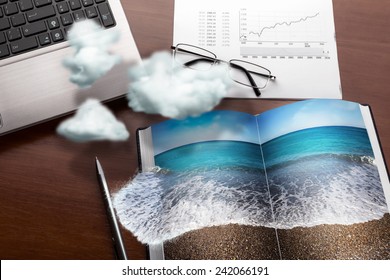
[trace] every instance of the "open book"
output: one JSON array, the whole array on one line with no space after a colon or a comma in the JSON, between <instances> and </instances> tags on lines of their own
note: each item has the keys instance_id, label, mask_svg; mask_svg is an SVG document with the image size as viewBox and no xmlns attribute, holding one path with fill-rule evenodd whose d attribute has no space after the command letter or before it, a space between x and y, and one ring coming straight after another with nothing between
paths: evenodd
<instances>
[{"instance_id":1,"label":"open book","mask_svg":"<svg viewBox=\"0 0 390 280\"><path fill-rule=\"evenodd\" d=\"M212 111L195 118L180 120L169 120L138 131L138 140L142 174L148 174L141 188L126 190L122 193L123 206L130 197L138 199L137 205L127 205L127 216L119 215L122 223L126 226L126 219L136 220L140 225L129 229L142 241L149 244L151 258L182 259L248 259L390 259L390 230L389 223L390 183L369 107L355 103L339 100L324 100L318 99L297 102L268 111L256 116L236 111Z\"/></svg>"}]
</instances>

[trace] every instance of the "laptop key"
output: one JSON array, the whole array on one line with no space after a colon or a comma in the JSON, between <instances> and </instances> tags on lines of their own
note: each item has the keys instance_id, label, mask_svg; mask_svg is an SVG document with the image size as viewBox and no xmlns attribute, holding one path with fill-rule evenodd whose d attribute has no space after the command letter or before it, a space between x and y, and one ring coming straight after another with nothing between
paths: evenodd
<instances>
[{"instance_id":1,"label":"laptop key","mask_svg":"<svg viewBox=\"0 0 390 280\"><path fill-rule=\"evenodd\" d=\"M23 14L18 14L10 17L12 24L14 27L22 25L26 23L26 21Z\"/></svg>"},{"instance_id":2,"label":"laptop key","mask_svg":"<svg viewBox=\"0 0 390 280\"><path fill-rule=\"evenodd\" d=\"M4 32L0 32L0 44L2 44L6 42L6 40Z\"/></svg>"},{"instance_id":3,"label":"laptop key","mask_svg":"<svg viewBox=\"0 0 390 280\"><path fill-rule=\"evenodd\" d=\"M47 45L51 43L50 37L48 33L46 33L38 35L38 39L40 43L42 46Z\"/></svg>"},{"instance_id":4,"label":"laptop key","mask_svg":"<svg viewBox=\"0 0 390 280\"><path fill-rule=\"evenodd\" d=\"M52 0L34 0L36 8L37 7L39 7L47 5L52 3Z\"/></svg>"},{"instance_id":5,"label":"laptop key","mask_svg":"<svg viewBox=\"0 0 390 280\"><path fill-rule=\"evenodd\" d=\"M7 31L7 36L9 41L14 41L22 38L19 28L15 28L17 29L12 29Z\"/></svg>"},{"instance_id":6,"label":"laptop key","mask_svg":"<svg viewBox=\"0 0 390 280\"><path fill-rule=\"evenodd\" d=\"M9 16L10 15L16 14L18 12L17 3L12 2L4 6L4 11L5 15Z\"/></svg>"},{"instance_id":7,"label":"laptop key","mask_svg":"<svg viewBox=\"0 0 390 280\"><path fill-rule=\"evenodd\" d=\"M107 27L115 25L115 23L108 5L106 4L108 3L102 3L104 4L100 4L97 6L104 26Z\"/></svg>"},{"instance_id":8,"label":"laptop key","mask_svg":"<svg viewBox=\"0 0 390 280\"><path fill-rule=\"evenodd\" d=\"M37 21L43 19L54 16L56 14L53 6L49 5L51 6L45 6L38 9L35 9L27 12L26 15L28 21L31 22Z\"/></svg>"},{"instance_id":9,"label":"laptop key","mask_svg":"<svg viewBox=\"0 0 390 280\"><path fill-rule=\"evenodd\" d=\"M42 45L40 46L44 46L47 45L51 43L50 37L48 33L44 33L39 35L38 34L38 39L40 44Z\"/></svg>"},{"instance_id":10,"label":"laptop key","mask_svg":"<svg viewBox=\"0 0 390 280\"><path fill-rule=\"evenodd\" d=\"M10 43L11 52L14 54L15 54L26 51L32 49L39 47L36 39L34 35L34 37L24 38L14 42Z\"/></svg>"},{"instance_id":11,"label":"laptop key","mask_svg":"<svg viewBox=\"0 0 390 280\"><path fill-rule=\"evenodd\" d=\"M89 7L85 9L86 13L86 14L88 18L93 18L98 16L97 12L95 7Z\"/></svg>"},{"instance_id":12,"label":"laptop key","mask_svg":"<svg viewBox=\"0 0 390 280\"><path fill-rule=\"evenodd\" d=\"M19 4L20 10L24 12L25 11L30 10L34 8L32 1L33 0L19 0Z\"/></svg>"},{"instance_id":13,"label":"laptop key","mask_svg":"<svg viewBox=\"0 0 390 280\"><path fill-rule=\"evenodd\" d=\"M25 37L33 35L46 31L47 29L45 24L44 21L39 21L41 22L37 22L24 26L22 29L22 31Z\"/></svg>"},{"instance_id":14,"label":"laptop key","mask_svg":"<svg viewBox=\"0 0 390 280\"><path fill-rule=\"evenodd\" d=\"M85 19L85 16L83 10L79 10L73 13L73 17L75 22L80 21Z\"/></svg>"},{"instance_id":15,"label":"laptop key","mask_svg":"<svg viewBox=\"0 0 390 280\"><path fill-rule=\"evenodd\" d=\"M69 25L73 23L73 19L71 15L70 14L66 14L66 15L61 16L61 20L63 25L65 26Z\"/></svg>"},{"instance_id":16,"label":"laptop key","mask_svg":"<svg viewBox=\"0 0 390 280\"><path fill-rule=\"evenodd\" d=\"M8 18L0 18L0 31L3 30L9 29L10 28L10 24Z\"/></svg>"},{"instance_id":17,"label":"laptop key","mask_svg":"<svg viewBox=\"0 0 390 280\"><path fill-rule=\"evenodd\" d=\"M65 2L57 4L57 8L59 13L62 14L68 12L69 12L69 8L67 2Z\"/></svg>"},{"instance_id":18,"label":"laptop key","mask_svg":"<svg viewBox=\"0 0 390 280\"><path fill-rule=\"evenodd\" d=\"M60 27L60 24L57 18L56 17L52 17L54 18L51 18L47 20L47 24L49 28L49 29L53 30L51 29L56 29Z\"/></svg>"},{"instance_id":19,"label":"laptop key","mask_svg":"<svg viewBox=\"0 0 390 280\"><path fill-rule=\"evenodd\" d=\"M6 57L10 55L7 45L0 45L0 58Z\"/></svg>"},{"instance_id":20,"label":"laptop key","mask_svg":"<svg viewBox=\"0 0 390 280\"><path fill-rule=\"evenodd\" d=\"M52 30L51 35L53 42L58 42L64 40L64 38L63 34L61 30L55 30L57 31L53 31Z\"/></svg>"},{"instance_id":21,"label":"laptop key","mask_svg":"<svg viewBox=\"0 0 390 280\"><path fill-rule=\"evenodd\" d=\"M86 7L94 4L94 1L92 0L82 0L83 6Z\"/></svg>"},{"instance_id":22,"label":"laptop key","mask_svg":"<svg viewBox=\"0 0 390 280\"><path fill-rule=\"evenodd\" d=\"M81 8L81 5L80 0L70 0L69 3L72 10L76 10Z\"/></svg>"}]
</instances>

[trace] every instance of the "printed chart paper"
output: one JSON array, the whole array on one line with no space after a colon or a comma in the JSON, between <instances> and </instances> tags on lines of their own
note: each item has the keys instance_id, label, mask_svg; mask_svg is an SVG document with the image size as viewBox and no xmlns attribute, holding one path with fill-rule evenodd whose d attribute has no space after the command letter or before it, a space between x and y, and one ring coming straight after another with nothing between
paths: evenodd
<instances>
[{"instance_id":1,"label":"printed chart paper","mask_svg":"<svg viewBox=\"0 0 390 280\"><path fill-rule=\"evenodd\" d=\"M266 88L262 90L261 98L284 99L329 98L341 99L342 95L337 55L332 0L326 0L313 1L301 0L289 1L285 0L265 1L252 0L232 1L199 0L195 1L175 0L174 44L183 43L194 45L208 50L216 54L218 58L225 60L236 59L242 59L262 66L269 69L276 76L276 80L270 82ZM238 84L229 92L228 97L249 98L256 98L252 89Z\"/></svg>"}]
</instances>

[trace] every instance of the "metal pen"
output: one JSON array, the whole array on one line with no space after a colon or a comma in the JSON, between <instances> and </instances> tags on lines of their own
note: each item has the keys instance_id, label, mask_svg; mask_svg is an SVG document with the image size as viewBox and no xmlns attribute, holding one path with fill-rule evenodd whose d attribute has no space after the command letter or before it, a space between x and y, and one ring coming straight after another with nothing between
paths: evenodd
<instances>
[{"instance_id":1,"label":"metal pen","mask_svg":"<svg viewBox=\"0 0 390 280\"><path fill-rule=\"evenodd\" d=\"M108 216L108 219L111 227L112 239L117 259L122 260L127 260L127 257L119 227L111 200L109 191L102 167L97 157L96 158L96 165L97 175L101 189Z\"/></svg>"}]
</instances>

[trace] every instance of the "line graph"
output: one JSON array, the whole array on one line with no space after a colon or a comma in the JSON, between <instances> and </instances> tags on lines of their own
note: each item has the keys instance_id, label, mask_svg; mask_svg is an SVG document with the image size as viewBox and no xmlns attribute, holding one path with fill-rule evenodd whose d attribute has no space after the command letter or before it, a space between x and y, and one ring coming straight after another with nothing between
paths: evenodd
<instances>
[{"instance_id":1,"label":"line graph","mask_svg":"<svg viewBox=\"0 0 390 280\"><path fill-rule=\"evenodd\" d=\"M292 13L286 12L264 12L249 11L246 9L240 9L239 22L240 42L257 42L270 41L274 42L287 41L295 42L300 41L308 42L321 41L322 28L320 12L296 12Z\"/></svg>"},{"instance_id":2,"label":"line graph","mask_svg":"<svg viewBox=\"0 0 390 280\"><path fill-rule=\"evenodd\" d=\"M316 17L320 14L318 13L314 14L316 15L308 16L304 17L297 20L290 21L278 22L271 26L266 26L261 29L260 32L250 31L249 30L249 34L259 35L257 36L260 38L261 38L263 33L265 30L269 30L277 28L279 26L284 26L282 25L290 26L293 24L295 24L307 21L309 19L311 19Z\"/></svg>"},{"instance_id":3,"label":"line graph","mask_svg":"<svg viewBox=\"0 0 390 280\"><path fill-rule=\"evenodd\" d=\"M255 57L259 56L264 57L300 58L304 57L313 58L329 58L329 52L327 48L327 43L324 39L323 24L320 11L308 11L304 10L286 11L258 11L248 10L244 8L239 10L239 32L240 54L245 57Z\"/></svg>"}]
</instances>

